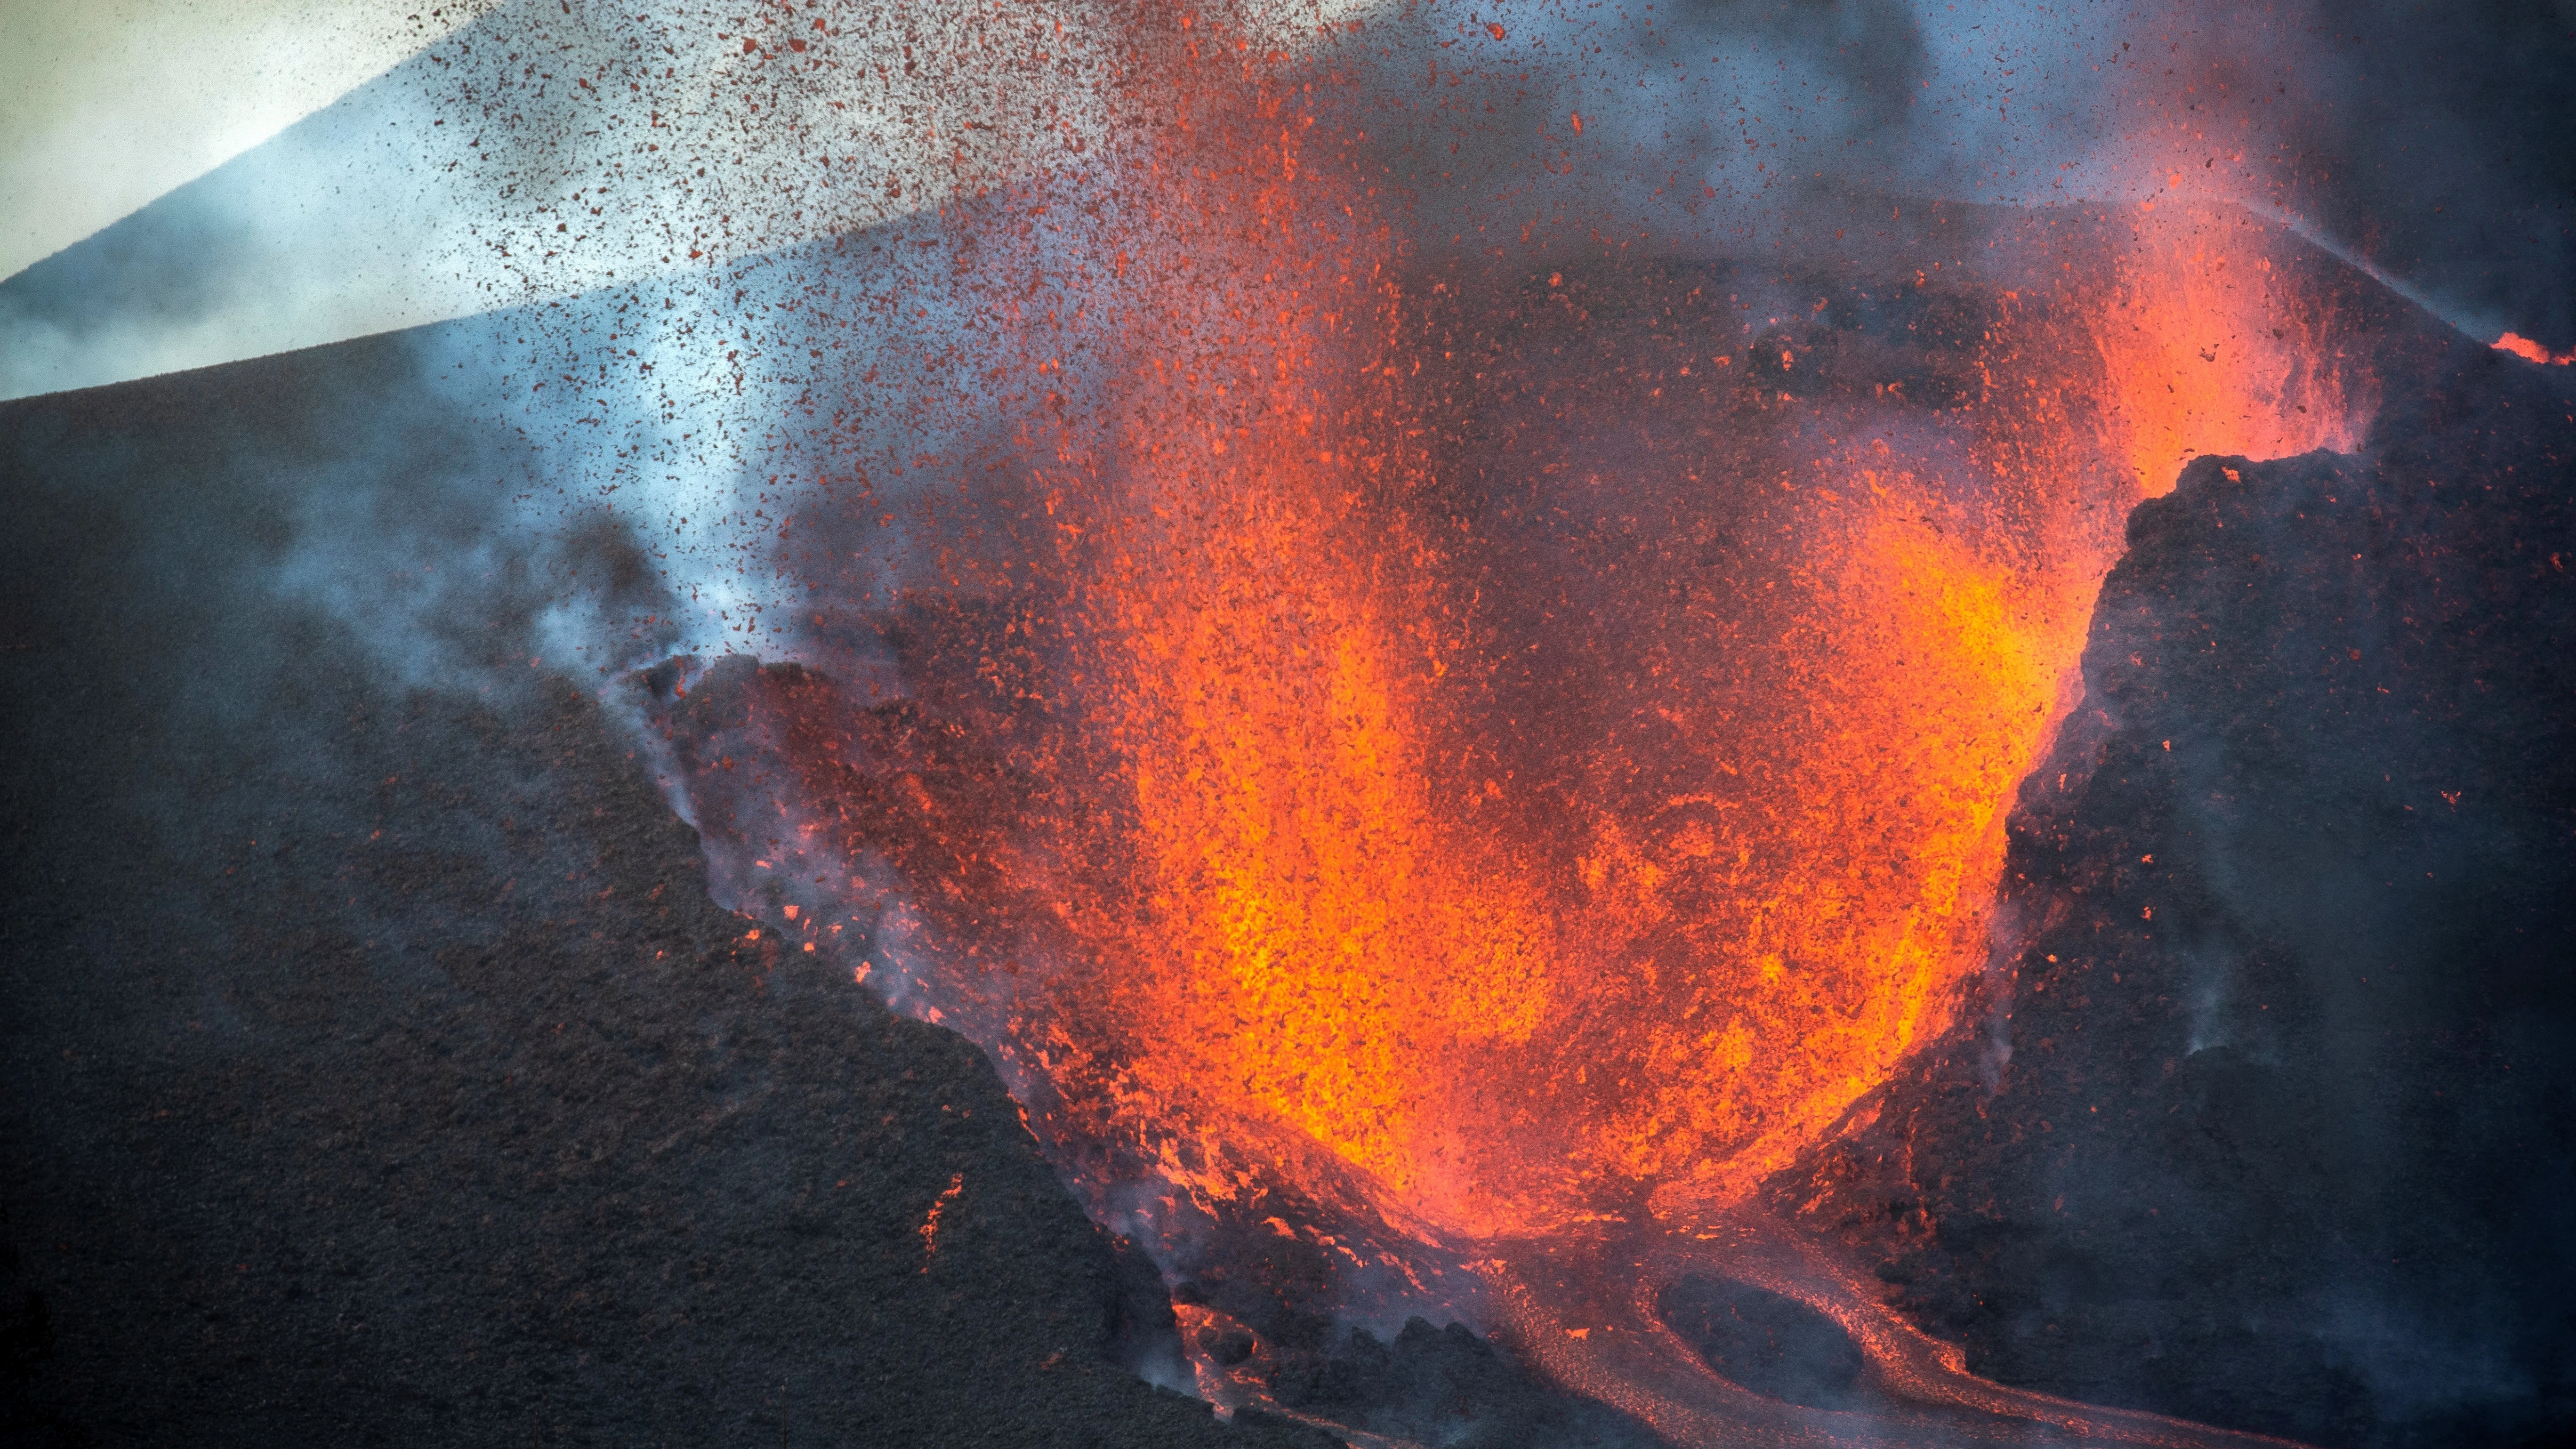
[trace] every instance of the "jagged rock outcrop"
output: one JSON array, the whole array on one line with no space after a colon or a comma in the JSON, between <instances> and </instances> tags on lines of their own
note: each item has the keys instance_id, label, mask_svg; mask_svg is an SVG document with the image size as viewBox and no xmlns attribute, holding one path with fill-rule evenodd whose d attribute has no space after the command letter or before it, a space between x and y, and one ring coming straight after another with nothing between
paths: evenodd
<instances>
[{"instance_id":1,"label":"jagged rock outcrop","mask_svg":"<svg viewBox=\"0 0 2576 1449\"><path fill-rule=\"evenodd\" d=\"M2568 378L2462 344L2427 385L2388 399L2365 455L2194 461L2172 495L2140 505L2099 602L2084 663L2086 699L2013 815L1994 965L1949 1038L1854 1115L1858 1126L1770 1185L1774 1203L1870 1258L1900 1304L1996 1380L2340 1445L2555 1442L2576 1423L2576 1318L2562 1292L2576 1257L2576 691L2576 414Z\"/></svg>"}]
</instances>

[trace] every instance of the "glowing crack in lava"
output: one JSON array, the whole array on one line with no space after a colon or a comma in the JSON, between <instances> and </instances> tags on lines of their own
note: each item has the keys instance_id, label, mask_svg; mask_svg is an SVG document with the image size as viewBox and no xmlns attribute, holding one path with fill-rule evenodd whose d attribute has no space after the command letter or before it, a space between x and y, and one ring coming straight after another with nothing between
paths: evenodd
<instances>
[{"instance_id":1,"label":"glowing crack in lava","mask_svg":"<svg viewBox=\"0 0 2576 1449\"><path fill-rule=\"evenodd\" d=\"M1118 181L999 190L942 218L959 343L1008 441L942 455L849 460L804 566L818 599L867 620L897 658L901 697L780 675L748 707L789 764L761 860L806 905L790 932L876 927L869 978L994 1052L1051 1150L1102 1212L1165 1242L1201 1213L1287 1185L1509 1268L1516 1243L1601 1223L1714 1223L1951 1019L1962 981L1981 966L2007 807L2065 710L2094 595L2132 502L2164 489L2191 450L2273 456L2356 444L2369 375L2297 242L2231 208L1984 218L1980 271L1879 268L1865 284L1761 264L1642 262L1563 216L1507 255L1430 243L1367 138L1357 30L1288 50L1204 12L1155 12L1126 51L1128 102L1162 117L1095 162ZM872 548L910 561L897 596L850 597L845 563ZM1547 154L1579 144L1569 116Z\"/></svg>"}]
</instances>

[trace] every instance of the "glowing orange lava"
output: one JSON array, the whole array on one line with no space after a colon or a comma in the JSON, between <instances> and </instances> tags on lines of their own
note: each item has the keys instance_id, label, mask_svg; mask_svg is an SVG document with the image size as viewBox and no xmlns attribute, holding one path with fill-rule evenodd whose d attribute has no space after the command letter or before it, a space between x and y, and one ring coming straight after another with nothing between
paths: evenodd
<instances>
[{"instance_id":1,"label":"glowing orange lava","mask_svg":"<svg viewBox=\"0 0 2576 1449\"><path fill-rule=\"evenodd\" d=\"M2197 454L2280 457L2323 448L2352 452L2368 412L2367 380L2356 375L2358 358L2345 357L2335 318L2276 272L2277 232L2234 207L2173 205L2139 215L2130 249L2095 327L2134 476L2147 497L2169 492L2181 466Z\"/></svg>"},{"instance_id":2,"label":"glowing orange lava","mask_svg":"<svg viewBox=\"0 0 2576 1449\"><path fill-rule=\"evenodd\" d=\"M991 315L1051 406L1021 433L1023 494L981 500L941 568L979 581L935 662L1004 762L948 795L885 726L886 781L811 785L836 800L847 854L890 860L949 965L948 1010L1060 1089L1059 1132L1140 1141L1171 1189L1213 1199L1332 1162L1382 1211L1434 1233L1498 1238L1604 1216L1717 1208L1785 1164L1950 1018L1962 978L1980 964L2011 794L2048 743L2125 513L2197 451L2271 455L2354 445L2368 402L2360 361L2338 358L2334 318L2283 271L2296 244L2230 209L2094 217L2033 289L1900 278L1850 304L1889 309L1885 331L1737 327L1734 272L1655 272L1604 251L1480 269L1412 256L1359 138L1316 120L1333 77L1196 13L1169 16L1129 83L1169 102L1171 122L1122 163L1121 224L1102 223L1081 279L1043 297L997 285ZM1037 271L1036 202L1000 208L989 275Z\"/></svg>"},{"instance_id":3,"label":"glowing orange lava","mask_svg":"<svg viewBox=\"0 0 2576 1449\"><path fill-rule=\"evenodd\" d=\"M2562 365L2576 364L2576 349L2558 353L2552 352L2543 344L2507 330L2492 345L2495 349L2507 352L2535 363Z\"/></svg>"}]
</instances>

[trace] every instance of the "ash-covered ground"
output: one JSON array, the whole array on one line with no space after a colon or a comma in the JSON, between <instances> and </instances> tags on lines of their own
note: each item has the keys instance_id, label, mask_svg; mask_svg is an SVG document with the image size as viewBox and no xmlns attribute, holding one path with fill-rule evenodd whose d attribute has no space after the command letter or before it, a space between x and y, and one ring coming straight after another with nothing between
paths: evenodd
<instances>
[{"instance_id":1,"label":"ash-covered ground","mask_svg":"<svg viewBox=\"0 0 2576 1449\"><path fill-rule=\"evenodd\" d=\"M945 1031L895 1018L862 988L762 942L708 898L698 849L593 699L532 667L524 619L546 590L523 576L483 579L502 624L470 645L488 688L409 688L333 613L276 577L352 465L416 508L438 505L437 475L477 445L470 427L419 406L407 348L390 338L0 409L0 677L7 881L0 964L0 1438L13 1445L376 1443L1279 1445L1330 1442L1295 1425L1228 1424L1135 1371L1177 1362L1172 1311L1154 1269L1090 1223L1050 1171L980 1052ZM352 455L361 422L392 417L403 446Z\"/></svg>"},{"instance_id":2,"label":"ash-covered ground","mask_svg":"<svg viewBox=\"0 0 2576 1449\"><path fill-rule=\"evenodd\" d=\"M2140 505L2096 609L2084 662L2086 699L2013 815L1995 965L1958 1030L1911 1072L1854 1111L1861 1129L1770 1185L1774 1204L1867 1255L1901 1307L1997 1381L2335 1445L2553 1444L2576 1430L2576 785L2576 376L2461 343L2391 390L2363 455L2194 461L2172 495Z\"/></svg>"}]
</instances>

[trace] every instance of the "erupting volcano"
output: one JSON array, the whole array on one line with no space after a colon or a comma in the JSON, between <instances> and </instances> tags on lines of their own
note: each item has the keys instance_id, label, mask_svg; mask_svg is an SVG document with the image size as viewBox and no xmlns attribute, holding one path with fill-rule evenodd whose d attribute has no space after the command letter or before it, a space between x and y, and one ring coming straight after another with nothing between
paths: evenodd
<instances>
[{"instance_id":1,"label":"erupting volcano","mask_svg":"<svg viewBox=\"0 0 2576 1449\"><path fill-rule=\"evenodd\" d=\"M2005 43L1872 4L1663 15L1152 3L988 14L766 7L721 35L757 143L803 207L885 209L862 228L813 223L756 258L653 240L694 269L474 323L438 355L520 422L578 411L580 517L631 543L571 558L530 635L596 692L700 843L753 991L816 970L982 1048L1047 1160L1097 1223L1142 1247L1169 1293L1179 1347L1132 1357L1253 1429L1292 1418L1358 1445L1444 1441L2227 1444L2325 1421L2148 1390L2029 1368L1988 1341L2017 1281L2050 1335L2084 1293L2006 1258L2094 1190L2076 1133L2181 1131L2139 1105L2255 1052L2381 1079L2413 1046L2368 1060L2241 1020L2333 997L2205 963L2309 948L2229 852L2251 757L2298 759L2296 692L2349 667L2415 712L2338 746L2390 792L2352 819L2475 809L2504 745L2372 752L2418 728L2466 741L2551 686L2499 673L2513 627L2542 647L2563 608L2564 356L2512 332L2466 339L2336 230L2345 196L2291 137L2292 86L2229 45L2277 35L2148 22L2068 32L2106 91L2081 137L2023 137L2008 49L1971 85L1924 57ZM501 136L523 119L468 63L522 35L469 31L438 55L448 119ZM927 1276L984 1190L961 1166L910 1231ZM577 82L610 107L670 74L639 40ZM2536 865L2495 898L2493 919L2552 930ZM2340 557L2368 580L2237 615ZM2554 824L2503 827L2497 860L2565 856ZM2142 1244L2170 1226L2143 1169L2119 1211ZM2447 695L2422 630L2469 640ZM833 131L852 107L880 107L875 154ZM912 78L935 51L975 79L956 95ZM739 478L710 493L677 482L713 451Z\"/></svg>"},{"instance_id":2,"label":"erupting volcano","mask_svg":"<svg viewBox=\"0 0 2576 1449\"><path fill-rule=\"evenodd\" d=\"M648 674L678 793L733 861L733 888L770 933L847 958L905 1009L968 1033L1001 1061L1050 1152L1100 1213L1186 1269L1228 1221L1321 1245L1352 1311L1471 1313L1542 1245L1605 1222L1701 1239L1959 1016L1965 985L1985 968L2007 807L2081 691L2072 671L2126 515L2199 452L2265 457L2354 448L2367 428L2395 304L2299 239L2224 202L2021 213L1840 196L1837 219L1925 249L1924 268L1891 272L1892 240L1842 268L1637 256L1555 198L1508 247L1419 235L1445 203L1376 182L1394 169L1365 136L1382 51L1357 27L1271 50L1244 18L1149 12L1126 36L1118 105L1162 114L1076 184L1005 189L956 206L910 245L957 258L927 280L959 377L1008 434L940 454L814 454L817 477L779 496L781 559L805 588L816 638L883 641L755 675L691 658ZM923 405L911 374L809 403L843 429ZM1506 51L1500 72L1448 74L1470 109L1527 79ZM1237 1394L1201 1351L1201 1385Z\"/></svg>"}]
</instances>

